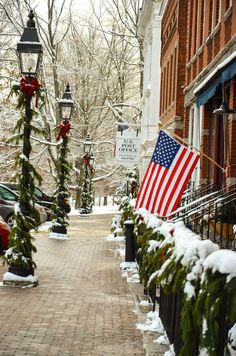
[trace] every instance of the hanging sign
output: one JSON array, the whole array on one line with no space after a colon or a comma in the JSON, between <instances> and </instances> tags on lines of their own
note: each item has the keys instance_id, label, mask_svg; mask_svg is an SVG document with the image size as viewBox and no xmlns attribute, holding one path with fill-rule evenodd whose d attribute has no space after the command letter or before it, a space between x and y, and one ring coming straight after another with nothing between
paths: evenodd
<instances>
[{"instance_id":1,"label":"hanging sign","mask_svg":"<svg viewBox=\"0 0 236 356\"><path fill-rule=\"evenodd\" d=\"M140 158L140 138L136 136L136 132L133 130L129 129L124 131L123 134L117 133L116 141L115 158L117 162L122 164L126 166L132 166L138 162Z\"/></svg>"}]
</instances>

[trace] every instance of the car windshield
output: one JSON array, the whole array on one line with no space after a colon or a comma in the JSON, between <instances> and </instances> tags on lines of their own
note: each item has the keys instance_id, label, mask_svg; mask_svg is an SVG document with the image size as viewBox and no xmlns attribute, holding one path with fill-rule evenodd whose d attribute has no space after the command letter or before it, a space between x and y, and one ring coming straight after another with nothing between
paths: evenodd
<instances>
[{"instance_id":1,"label":"car windshield","mask_svg":"<svg viewBox=\"0 0 236 356\"><path fill-rule=\"evenodd\" d=\"M7 189L1 186L0 187L0 197L5 200L10 201L17 201L17 196L13 193Z\"/></svg>"},{"instance_id":2,"label":"car windshield","mask_svg":"<svg viewBox=\"0 0 236 356\"><path fill-rule=\"evenodd\" d=\"M39 190L36 186L34 189L34 194L36 198L41 199L43 198L43 194L40 189Z\"/></svg>"}]
</instances>

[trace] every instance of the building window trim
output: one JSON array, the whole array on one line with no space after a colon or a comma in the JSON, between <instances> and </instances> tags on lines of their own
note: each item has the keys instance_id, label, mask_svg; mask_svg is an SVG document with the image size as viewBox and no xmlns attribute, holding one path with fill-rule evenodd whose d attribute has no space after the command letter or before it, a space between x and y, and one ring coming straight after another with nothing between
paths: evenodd
<instances>
[{"instance_id":1,"label":"building window trim","mask_svg":"<svg viewBox=\"0 0 236 356\"><path fill-rule=\"evenodd\" d=\"M228 9L227 9L224 15L224 22L225 22L231 17L232 13L232 2L230 6Z\"/></svg>"}]
</instances>

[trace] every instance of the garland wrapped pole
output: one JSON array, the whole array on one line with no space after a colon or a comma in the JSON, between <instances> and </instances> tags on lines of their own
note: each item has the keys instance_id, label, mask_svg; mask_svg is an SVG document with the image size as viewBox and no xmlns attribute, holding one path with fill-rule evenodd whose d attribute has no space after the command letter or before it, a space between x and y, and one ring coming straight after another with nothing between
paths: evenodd
<instances>
[{"instance_id":1,"label":"garland wrapped pole","mask_svg":"<svg viewBox=\"0 0 236 356\"><path fill-rule=\"evenodd\" d=\"M19 200L18 207L15 212L15 218L16 222L11 232L9 247L5 255L5 261L9 267L9 272L4 275L3 284L28 284L37 285L38 281L34 274L35 263L32 256L36 249L33 243L33 238L30 233L31 229L36 227L38 218L34 205L34 180L37 179L40 183L41 179L30 162L31 145L30 138L32 132L38 129L32 126L32 119L34 111L32 107L32 97L39 95L40 85L36 77L38 71L42 53L42 46L39 40L35 24L33 11L31 10L28 17L27 25L17 46L17 51L19 56L21 72L23 76L20 81L20 86L19 107L23 106L25 110L22 114L16 125L15 130L18 130L18 135L14 136L14 142L19 143L22 139L23 143L23 150L16 160L16 167L20 168L16 176L17 181L19 188Z\"/></svg>"},{"instance_id":2,"label":"garland wrapped pole","mask_svg":"<svg viewBox=\"0 0 236 356\"><path fill-rule=\"evenodd\" d=\"M70 207L68 202L69 194L67 186L67 182L69 181L70 166L67 160L68 150L68 137L71 127L70 121L73 109L73 101L71 97L70 87L68 83L62 98L59 102L60 115L62 120L59 126L58 125L59 132L57 136L57 140L60 144L59 158L58 163L58 181L57 196L56 203L54 207L54 218L51 231L50 238L63 239L67 239L67 228L68 224L67 219L68 219L67 214L70 210Z\"/></svg>"},{"instance_id":3,"label":"garland wrapped pole","mask_svg":"<svg viewBox=\"0 0 236 356\"><path fill-rule=\"evenodd\" d=\"M92 179L94 172L94 158L92 152L91 154L92 142L88 133L87 136L84 142L84 146L83 167L83 181L81 197L81 206L80 213L83 214L87 214L92 212L93 202L93 188Z\"/></svg>"}]
</instances>

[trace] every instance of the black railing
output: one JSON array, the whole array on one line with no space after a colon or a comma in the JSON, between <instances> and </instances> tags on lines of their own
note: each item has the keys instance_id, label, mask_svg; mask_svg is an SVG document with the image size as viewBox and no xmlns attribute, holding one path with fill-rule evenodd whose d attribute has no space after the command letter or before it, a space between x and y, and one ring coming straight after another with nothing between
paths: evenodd
<instances>
[{"instance_id":1,"label":"black railing","mask_svg":"<svg viewBox=\"0 0 236 356\"><path fill-rule=\"evenodd\" d=\"M200 235L202 239L210 239L221 247L234 250L236 249L234 229L234 225L236 225L236 185L232 185L226 189L210 192L206 195L195 200L191 200L182 205L176 212L172 220L174 221L183 220L186 226L194 232ZM191 199L195 196L192 194Z\"/></svg>"},{"instance_id":2,"label":"black railing","mask_svg":"<svg viewBox=\"0 0 236 356\"><path fill-rule=\"evenodd\" d=\"M161 286L160 291L160 295L159 314L163 325L169 340L170 344L174 344L175 353L178 354L182 346L181 329L181 318L183 291L180 291L177 293L170 293L166 294Z\"/></svg>"},{"instance_id":3,"label":"black railing","mask_svg":"<svg viewBox=\"0 0 236 356\"><path fill-rule=\"evenodd\" d=\"M172 219L174 221L183 220L186 226L196 233L200 235L202 239L210 239L222 248L236 250L236 246L233 226L236 225L236 184L228 187L216 190L216 187L212 184L206 184L194 190L187 190L183 196L180 207ZM182 302L183 292L165 294L162 286L160 290L159 311L162 322L170 342L174 347L177 356L182 346L181 331L181 324ZM219 338L219 342L216 356L223 356L226 348L227 340L226 336L230 326L225 324L225 310L222 310L220 317ZM199 351L197 346L191 351L191 356L197 356Z\"/></svg>"},{"instance_id":4,"label":"black railing","mask_svg":"<svg viewBox=\"0 0 236 356\"><path fill-rule=\"evenodd\" d=\"M176 212L172 215L172 221L183 220L186 226L196 233L200 235L202 239L210 239L224 248L236 250L233 226L236 225L236 185L234 185L216 190L216 187L212 184L205 184L200 187L186 190L182 198L180 206ZM159 313L170 343L174 345L176 355L178 355L183 344L181 337L181 316L182 310L183 290L176 293L170 293L166 294L161 286L152 285L154 286L151 288L144 287L144 294L148 295L153 304L153 310L155 310L156 302L159 302ZM220 317L219 328L219 342L216 356L223 356L225 351L227 341L226 337L230 326L226 324L225 310L222 309ZM134 241L135 237L132 225L129 238L132 244L127 246L128 249L133 249L132 259L137 260L137 245ZM199 351L197 344L192 351L191 356L197 356Z\"/></svg>"}]
</instances>

